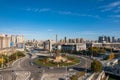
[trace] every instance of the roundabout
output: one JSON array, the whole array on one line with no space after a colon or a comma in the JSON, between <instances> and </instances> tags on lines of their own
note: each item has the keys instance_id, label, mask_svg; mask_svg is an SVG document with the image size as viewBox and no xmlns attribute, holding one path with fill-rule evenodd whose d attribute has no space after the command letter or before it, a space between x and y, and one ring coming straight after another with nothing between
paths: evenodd
<instances>
[{"instance_id":1,"label":"roundabout","mask_svg":"<svg viewBox=\"0 0 120 80\"><path fill-rule=\"evenodd\" d=\"M80 59L77 57L75 57L68 55L63 54L61 55L47 56L40 56L33 62L36 64L40 66L51 67L61 67L72 66L76 65L80 63Z\"/></svg>"}]
</instances>

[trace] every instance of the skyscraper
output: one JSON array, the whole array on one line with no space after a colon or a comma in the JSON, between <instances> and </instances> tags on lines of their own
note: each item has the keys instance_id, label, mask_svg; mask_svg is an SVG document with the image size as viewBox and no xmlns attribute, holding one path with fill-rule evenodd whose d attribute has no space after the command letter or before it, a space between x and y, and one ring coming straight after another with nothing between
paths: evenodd
<instances>
[{"instance_id":1,"label":"skyscraper","mask_svg":"<svg viewBox=\"0 0 120 80\"><path fill-rule=\"evenodd\" d=\"M56 44L57 42L58 38L57 40L58 36L56 33Z\"/></svg>"},{"instance_id":2,"label":"skyscraper","mask_svg":"<svg viewBox=\"0 0 120 80\"><path fill-rule=\"evenodd\" d=\"M64 40L65 38L65 43L67 43L67 38L65 36Z\"/></svg>"},{"instance_id":3,"label":"skyscraper","mask_svg":"<svg viewBox=\"0 0 120 80\"><path fill-rule=\"evenodd\" d=\"M112 37L112 42L115 42L115 37Z\"/></svg>"}]
</instances>

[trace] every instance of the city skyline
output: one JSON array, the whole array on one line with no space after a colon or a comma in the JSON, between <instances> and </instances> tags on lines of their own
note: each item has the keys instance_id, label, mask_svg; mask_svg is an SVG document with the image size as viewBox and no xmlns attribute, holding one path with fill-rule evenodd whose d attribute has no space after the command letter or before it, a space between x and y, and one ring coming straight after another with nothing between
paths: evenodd
<instances>
[{"instance_id":1,"label":"city skyline","mask_svg":"<svg viewBox=\"0 0 120 80\"><path fill-rule=\"evenodd\" d=\"M56 0L50 0L52 1L46 0L31 0L27 1L23 0L10 0L12 1L6 0L0 0L0 29L1 27L0 31L1 33L10 34L24 34L26 39L36 39L40 40L51 39L55 39L55 35L58 34L58 39L61 39L65 37L65 36L71 38L75 38L79 37L92 40L96 40L98 37L99 36L103 35L119 37L120 31L119 33L120 27L119 28L120 22L120 1L118 0L108 0L110 1L104 0Z\"/></svg>"}]
</instances>

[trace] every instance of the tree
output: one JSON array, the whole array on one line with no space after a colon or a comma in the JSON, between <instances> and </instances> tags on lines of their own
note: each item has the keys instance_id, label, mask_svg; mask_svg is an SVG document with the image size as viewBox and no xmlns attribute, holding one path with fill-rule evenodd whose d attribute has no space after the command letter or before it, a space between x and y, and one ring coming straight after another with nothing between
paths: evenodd
<instances>
[{"instance_id":1,"label":"tree","mask_svg":"<svg viewBox=\"0 0 120 80\"><path fill-rule=\"evenodd\" d=\"M96 47L90 47L89 50L92 56L96 56L99 52L98 48Z\"/></svg>"},{"instance_id":2,"label":"tree","mask_svg":"<svg viewBox=\"0 0 120 80\"><path fill-rule=\"evenodd\" d=\"M70 77L70 80L78 80L78 79L77 75L74 75Z\"/></svg>"},{"instance_id":3,"label":"tree","mask_svg":"<svg viewBox=\"0 0 120 80\"><path fill-rule=\"evenodd\" d=\"M92 63L91 64L91 70L94 72L98 72L102 70L102 63L99 61L95 59L95 61L94 59Z\"/></svg>"},{"instance_id":4,"label":"tree","mask_svg":"<svg viewBox=\"0 0 120 80\"><path fill-rule=\"evenodd\" d=\"M85 72L83 71L79 72L78 72L75 74L79 77L86 75L85 74Z\"/></svg>"},{"instance_id":5,"label":"tree","mask_svg":"<svg viewBox=\"0 0 120 80\"><path fill-rule=\"evenodd\" d=\"M108 56L108 60L109 58L110 60L114 58L115 58L115 57L114 53L112 53Z\"/></svg>"},{"instance_id":6,"label":"tree","mask_svg":"<svg viewBox=\"0 0 120 80\"><path fill-rule=\"evenodd\" d=\"M100 53L104 53L102 54L106 53L106 50L105 49L100 49Z\"/></svg>"},{"instance_id":7,"label":"tree","mask_svg":"<svg viewBox=\"0 0 120 80\"><path fill-rule=\"evenodd\" d=\"M96 56L101 53L106 53L106 50L103 48L95 47L91 47L90 46L89 51L92 56Z\"/></svg>"}]
</instances>

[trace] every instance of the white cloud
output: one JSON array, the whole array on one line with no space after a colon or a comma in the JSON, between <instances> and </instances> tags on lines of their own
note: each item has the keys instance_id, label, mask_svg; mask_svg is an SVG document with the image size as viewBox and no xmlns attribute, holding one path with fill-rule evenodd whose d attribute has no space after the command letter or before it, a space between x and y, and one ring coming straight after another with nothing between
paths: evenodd
<instances>
[{"instance_id":1,"label":"white cloud","mask_svg":"<svg viewBox=\"0 0 120 80\"><path fill-rule=\"evenodd\" d=\"M120 9L120 6L118 6L118 9Z\"/></svg>"},{"instance_id":2,"label":"white cloud","mask_svg":"<svg viewBox=\"0 0 120 80\"><path fill-rule=\"evenodd\" d=\"M39 12L39 13L44 12L50 12L64 15L69 15L83 17L87 17L96 18L100 18L99 15L94 15L86 14L82 14L74 12L68 11L60 11L58 10L56 11L49 8L40 8L42 9L36 8L29 8L25 9L26 11Z\"/></svg>"},{"instance_id":3,"label":"white cloud","mask_svg":"<svg viewBox=\"0 0 120 80\"><path fill-rule=\"evenodd\" d=\"M106 6L107 7L112 7L113 8L120 5L120 1L115 1L117 2L114 2Z\"/></svg>"},{"instance_id":4,"label":"white cloud","mask_svg":"<svg viewBox=\"0 0 120 80\"><path fill-rule=\"evenodd\" d=\"M51 32L53 31L53 29L49 29L46 31Z\"/></svg>"},{"instance_id":5,"label":"white cloud","mask_svg":"<svg viewBox=\"0 0 120 80\"><path fill-rule=\"evenodd\" d=\"M77 34L80 33L78 34L89 35L94 35L99 34L97 32L89 31L84 31L80 32L76 32Z\"/></svg>"},{"instance_id":6,"label":"white cloud","mask_svg":"<svg viewBox=\"0 0 120 80\"><path fill-rule=\"evenodd\" d=\"M120 11L120 9L118 9L114 10L115 13L119 13Z\"/></svg>"},{"instance_id":7,"label":"white cloud","mask_svg":"<svg viewBox=\"0 0 120 80\"><path fill-rule=\"evenodd\" d=\"M107 5L99 7L100 10L101 8L101 12L110 11L118 7L119 5L120 7L120 1L115 1L117 2L113 2Z\"/></svg>"},{"instance_id":8,"label":"white cloud","mask_svg":"<svg viewBox=\"0 0 120 80\"><path fill-rule=\"evenodd\" d=\"M38 12L40 10L38 9L33 9L34 12Z\"/></svg>"},{"instance_id":9,"label":"white cloud","mask_svg":"<svg viewBox=\"0 0 120 80\"><path fill-rule=\"evenodd\" d=\"M104 12L112 10L112 8L105 8L100 11L103 12Z\"/></svg>"},{"instance_id":10,"label":"white cloud","mask_svg":"<svg viewBox=\"0 0 120 80\"><path fill-rule=\"evenodd\" d=\"M48 8L28 8L24 10L28 11L39 12L46 12L52 10Z\"/></svg>"},{"instance_id":11,"label":"white cloud","mask_svg":"<svg viewBox=\"0 0 120 80\"><path fill-rule=\"evenodd\" d=\"M120 20L115 20L112 22L119 23L120 23Z\"/></svg>"},{"instance_id":12,"label":"white cloud","mask_svg":"<svg viewBox=\"0 0 120 80\"><path fill-rule=\"evenodd\" d=\"M74 14L70 11L58 11L59 14L71 15Z\"/></svg>"},{"instance_id":13,"label":"white cloud","mask_svg":"<svg viewBox=\"0 0 120 80\"><path fill-rule=\"evenodd\" d=\"M43 8L38 10L40 11L38 12L46 12L52 10L48 8Z\"/></svg>"},{"instance_id":14,"label":"white cloud","mask_svg":"<svg viewBox=\"0 0 120 80\"><path fill-rule=\"evenodd\" d=\"M114 11L115 13L119 13L120 11L120 6L118 6Z\"/></svg>"},{"instance_id":15,"label":"white cloud","mask_svg":"<svg viewBox=\"0 0 120 80\"><path fill-rule=\"evenodd\" d=\"M83 17L88 17L99 18L99 15L95 15L85 14L76 13L69 11L60 11L57 13L65 15L70 15Z\"/></svg>"},{"instance_id":16,"label":"white cloud","mask_svg":"<svg viewBox=\"0 0 120 80\"><path fill-rule=\"evenodd\" d=\"M31 11L31 8L28 8L26 9L23 10L30 11Z\"/></svg>"},{"instance_id":17,"label":"white cloud","mask_svg":"<svg viewBox=\"0 0 120 80\"><path fill-rule=\"evenodd\" d=\"M110 17L116 18L120 18L120 15L111 15Z\"/></svg>"},{"instance_id":18,"label":"white cloud","mask_svg":"<svg viewBox=\"0 0 120 80\"><path fill-rule=\"evenodd\" d=\"M105 0L97 0L97 2L101 2Z\"/></svg>"}]
</instances>

